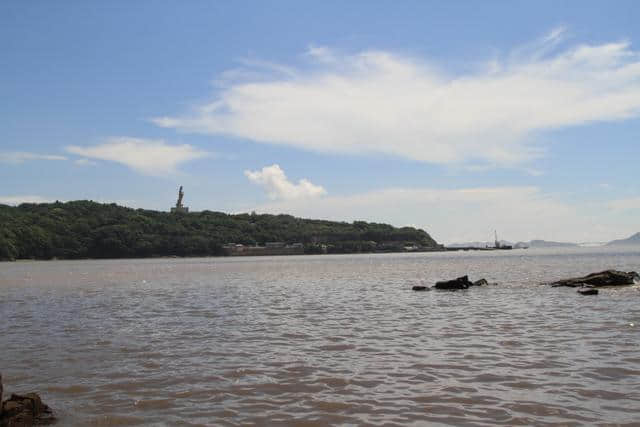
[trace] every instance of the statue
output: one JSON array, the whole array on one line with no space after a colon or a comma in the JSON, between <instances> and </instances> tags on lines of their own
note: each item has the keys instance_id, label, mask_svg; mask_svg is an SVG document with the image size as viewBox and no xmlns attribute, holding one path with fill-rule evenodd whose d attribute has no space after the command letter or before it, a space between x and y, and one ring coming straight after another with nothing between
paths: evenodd
<instances>
[{"instance_id":1,"label":"statue","mask_svg":"<svg viewBox=\"0 0 640 427\"><path fill-rule=\"evenodd\" d=\"M184 195L183 188L184 187L180 186L178 195L178 199L176 204L176 208L183 208L182 201Z\"/></svg>"},{"instance_id":2,"label":"statue","mask_svg":"<svg viewBox=\"0 0 640 427\"><path fill-rule=\"evenodd\" d=\"M176 206L171 208L171 212L174 213L188 213L189 209L188 207L183 206L182 201L184 196L183 187L181 186L179 187L178 198L176 204Z\"/></svg>"}]
</instances>

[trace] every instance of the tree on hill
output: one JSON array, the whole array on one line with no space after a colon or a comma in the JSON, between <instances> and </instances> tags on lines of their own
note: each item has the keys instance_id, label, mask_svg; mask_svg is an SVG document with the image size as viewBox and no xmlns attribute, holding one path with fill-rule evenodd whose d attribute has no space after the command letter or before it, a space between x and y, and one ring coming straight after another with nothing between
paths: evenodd
<instances>
[{"instance_id":1,"label":"tree on hill","mask_svg":"<svg viewBox=\"0 0 640 427\"><path fill-rule=\"evenodd\" d=\"M90 201L74 201L39 204L26 203L15 207L0 205L0 259L49 259L110 258L172 256L212 256L225 254L223 246L228 243L248 245L263 245L268 242L303 243L306 253L316 253L323 244L333 253L369 252L379 250L399 250L406 245L414 245L424 248L436 249L440 246L423 230L408 227L396 228L389 225L358 221L351 223L297 218L289 215L245 214L233 215L209 211L176 214L97 203Z\"/></svg>"}]
</instances>

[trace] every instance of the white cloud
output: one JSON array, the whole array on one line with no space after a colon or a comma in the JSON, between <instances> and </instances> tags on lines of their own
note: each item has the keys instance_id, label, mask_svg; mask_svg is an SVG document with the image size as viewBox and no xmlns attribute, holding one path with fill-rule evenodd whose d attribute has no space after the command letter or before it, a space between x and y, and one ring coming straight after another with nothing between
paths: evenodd
<instances>
[{"instance_id":1,"label":"white cloud","mask_svg":"<svg viewBox=\"0 0 640 427\"><path fill-rule=\"evenodd\" d=\"M275 200L281 199L285 200L302 199L306 199L321 196L326 194L326 190L322 187L314 184L306 179L300 179L296 185L288 180L283 170L276 164L263 167L262 170L254 171L246 170L244 173L250 181L265 188L270 199Z\"/></svg>"},{"instance_id":2,"label":"white cloud","mask_svg":"<svg viewBox=\"0 0 640 427\"><path fill-rule=\"evenodd\" d=\"M35 195L19 195L15 196L0 196L0 204L9 205L18 205L24 203L50 203L56 201L51 199Z\"/></svg>"},{"instance_id":3,"label":"white cloud","mask_svg":"<svg viewBox=\"0 0 640 427\"><path fill-rule=\"evenodd\" d=\"M540 239L581 242L610 240L612 236L623 235L637 228L632 219L623 220L603 215L599 206L593 207L569 204L543 192L536 187L484 187L457 189L410 188L393 188L346 196L331 196L309 200L288 200L271 202L252 208L258 212L269 213L288 213L296 216L344 221L363 220L390 223L396 226L414 225L424 229L438 241L443 243L492 240L493 231L497 230L501 238L509 240L523 240Z\"/></svg>"},{"instance_id":4,"label":"white cloud","mask_svg":"<svg viewBox=\"0 0 640 427\"><path fill-rule=\"evenodd\" d=\"M188 144L178 145L171 145L162 140L152 140L128 137L109 138L105 143L91 147L67 146L66 150L71 153L79 155L85 158L113 161L123 164L141 173L151 175L161 175L176 172L177 167L183 163L211 155Z\"/></svg>"},{"instance_id":5,"label":"white cloud","mask_svg":"<svg viewBox=\"0 0 640 427\"><path fill-rule=\"evenodd\" d=\"M93 166L97 165L97 163L86 158L81 158L74 161L75 164L81 166Z\"/></svg>"},{"instance_id":6,"label":"white cloud","mask_svg":"<svg viewBox=\"0 0 640 427\"><path fill-rule=\"evenodd\" d=\"M68 159L63 156L55 155L39 154L27 152L0 152L0 162L7 163L16 164L20 164L26 161L35 160L44 160L63 161Z\"/></svg>"},{"instance_id":7,"label":"white cloud","mask_svg":"<svg viewBox=\"0 0 640 427\"><path fill-rule=\"evenodd\" d=\"M282 144L308 150L323 152L391 154L419 161L444 164L465 163L484 163L494 165L512 165L540 156L543 151L534 143L536 132L600 121L623 120L640 115L640 56L625 42L575 46L560 50L560 44L564 30L560 28L539 40L513 52L504 59L492 60L479 71L453 75L438 71L423 60L383 51L367 51L352 55L341 54L325 47L312 47L305 57L312 61L311 67L275 72L273 64L259 76L248 74L244 81L227 82L211 102L184 116L153 119L157 125L191 132L244 138L263 143Z\"/></svg>"},{"instance_id":8,"label":"white cloud","mask_svg":"<svg viewBox=\"0 0 640 427\"><path fill-rule=\"evenodd\" d=\"M613 200L608 203L608 207L612 210L618 212L634 210L640 211L640 197L632 197L634 198L629 198Z\"/></svg>"},{"instance_id":9,"label":"white cloud","mask_svg":"<svg viewBox=\"0 0 640 427\"><path fill-rule=\"evenodd\" d=\"M317 46L311 45L307 50L306 54L310 57L319 62L324 63L334 63L337 61L337 57L332 50L325 46Z\"/></svg>"}]
</instances>

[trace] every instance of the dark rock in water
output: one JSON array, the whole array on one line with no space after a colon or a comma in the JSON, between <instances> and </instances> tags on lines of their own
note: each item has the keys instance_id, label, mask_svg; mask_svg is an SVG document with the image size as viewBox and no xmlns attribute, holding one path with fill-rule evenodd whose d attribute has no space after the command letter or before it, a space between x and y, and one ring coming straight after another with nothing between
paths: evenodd
<instances>
[{"instance_id":1,"label":"dark rock in water","mask_svg":"<svg viewBox=\"0 0 640 427\"><path fill-rule=\"evenodd\" d=\"M429 288L427 286L423 286L417 285L412 287L412 290L417 291L427 291Z\"/></svg>"},{"instance_id":2,"label":"dark rock in water","mask_svg":"<svg viewBox=\"0 0 640 427\"><path fill-rule=\"evenodd\" d=\"M436 283L434 287L437 289L448 290L456 290L467 289L475 284L473 282L469 281L468 276L465 275L456 279L447 281L441 281Z\"/></svg>"},{"instance_id":3,"label":"dark rock in water","mask_svg":"<svg viewBox=\"0 0 640 427\"><path fill-rule=\"evenodd\" d=\"M466 275L453 280L443 281L437 282L434 287L435 289L448 290L456 290L467 289L472 286L483 286L491 284L485 279L480 279L472 283Z\"/></svg>"},{"instance_id":4,"label":"dark rock in water","mask_svg":"<svg viewBox=\"0 0 640 427\"><path fill-rule=\"evenodd\" d=\"M40 396L36 393L28 393L24 395L12 394L9 399L1 403L0 420L0 426L5 427L25 427L50 424L56 421L56 420L50 408L46 404L42 403Z\"/></svg>"},{"instance_id":5,"label":"dark rock in water","mask_svg":"<svg viewBox=\"0 0 640 427\"><path fill-rule=\"evenodd\" d=\"M582 288L584 289L579 289L577 292L582 295L596 295L600 292L597 289L593 288Z\"/></svg>"},{"instance_id":6,"label":"dark rock in water","mask_svg":"<svg viewBox=\"0 0 640 427\"><path fill-rule=\"evenodd\" d=\"M636 281L640 281L640 276L635 272L625 272L613 270L607 270L602 272L593 273L583 277L566 279L550 283L551 287L558 287L562 286L573 287L591 287L614 286L632 285Z\"/></svg>"}]
</instances>

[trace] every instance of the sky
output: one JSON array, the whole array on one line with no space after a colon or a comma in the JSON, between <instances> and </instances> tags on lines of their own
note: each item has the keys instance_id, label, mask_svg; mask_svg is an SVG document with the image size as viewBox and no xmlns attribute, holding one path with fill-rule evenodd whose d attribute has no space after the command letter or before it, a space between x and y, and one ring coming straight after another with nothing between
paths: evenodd
<instances>
[{"instance_id":1,"label":"sky","mask_svg":"<svg viewBox=\"0 0 640 427\"><path fill-rule=\"evenodd\" d=\"M343 221L364 220L423 228L441 243L491 240L496 229L501 239L595 242L624 238L640 230L640 1L283 1L19 1L0 1L0 203L91 200L166 211L176 202L178 186L184 186L184 203L193 211L280 213Z\"/></svg>"}]
</instances>

